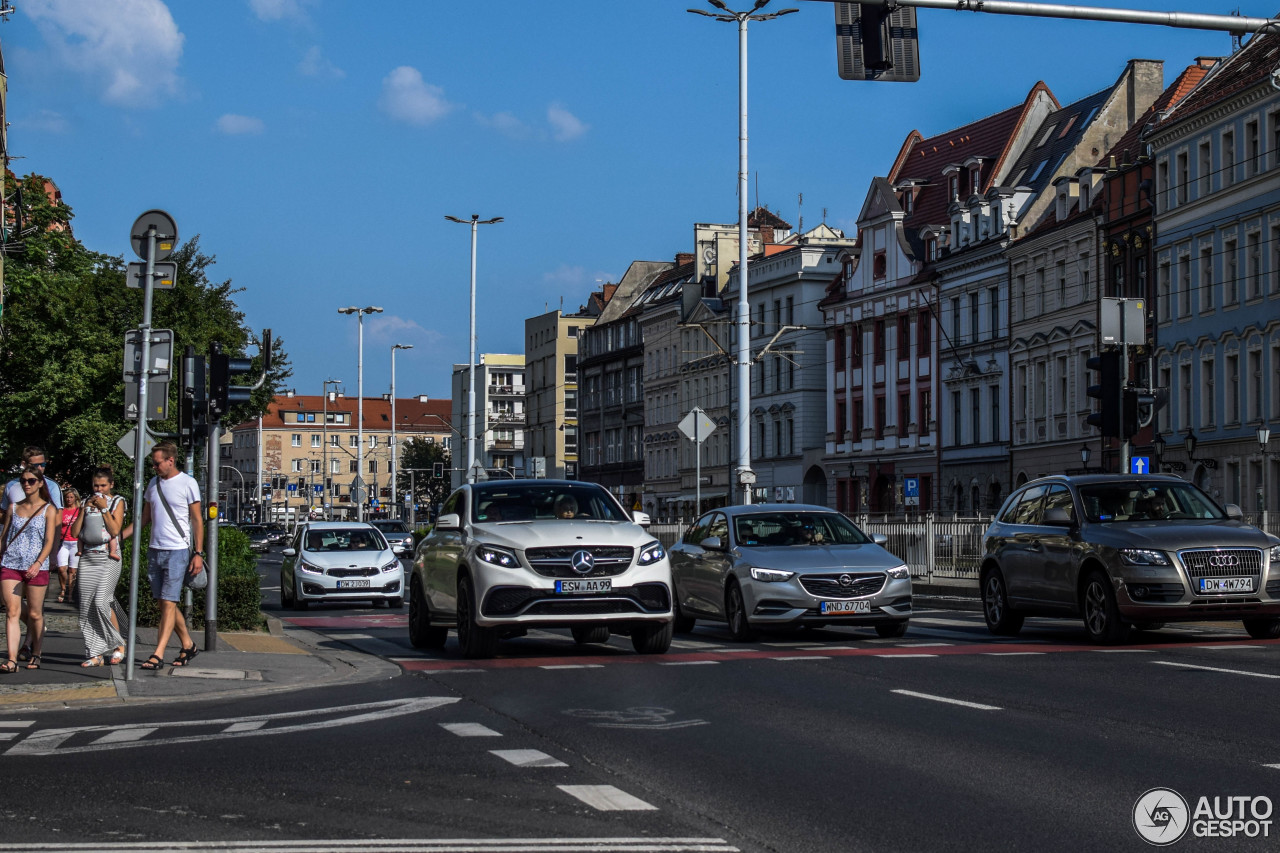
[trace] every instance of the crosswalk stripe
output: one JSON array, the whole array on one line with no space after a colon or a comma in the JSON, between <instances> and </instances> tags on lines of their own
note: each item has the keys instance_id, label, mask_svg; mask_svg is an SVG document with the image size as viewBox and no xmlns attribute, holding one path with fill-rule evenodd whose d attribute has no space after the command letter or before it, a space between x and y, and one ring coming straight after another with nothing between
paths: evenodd
<instances>
[{"instance_id":1,"label":"crosswalk stripe","mask_svg":"<svg viewBox=\"0 0 1280 853\"><path fill-rule=\"evenodd\" d=\"M567 764L541 751L532 749L516 749L512 750L490 750L491 754L503 759L514 765L522 767L567 767Z\"/></svg>"},{"instance_id":2,"label":"crosswalk stripe","mask_svg":"<svg viewBox=\"0 0 1280 853\"><path fill-rule=\"evenodd\" d=\"M267 720L253 720L235 723L222 730L225 733L247 731L253 731L261 728L266 725Z\"/></svg>"},{"instance_id":3,"label":"crosswalk stripe","mask_svg":"<svg viewBox=\"0 0 1280 853\"><path fill-rule=\"evenodd\" d=\"M140 740L157 731L159 727L138 727L134 728L119 729L111 731L93 741L94 744L122 743Z\"/></svg>"},{"instance_id":4,"label":"crosswalk stripe","mask_svg":"<svg viewBox=\"0 0 1280 853\"><path fill-rule=\"evenodd\" d=\"M624 811L657 810L656 807L611 785L558 785L557 787L591 807L601 811Z\"/></svg>"},{"instance_id":5,"label":"crosswalk stripe","mask_svg":"<svg viewBox=\"0 0 1280 853\"><path fill-rule=\"evenodd\" d=\"M460 737L502 737L500 733L481 724L475 723L441 723L441 727L453 734Z\"/></svg>"},{"instance_id":6,"label":"crosswalk stripe","mask_svg":"<svg viewBox=\"0 0 1280 853\"><path fill-rule=\"evenodd\" d=\"M36 721L32 720L11 720L7 721L0 721L0 729L13 728L27 728L35 724Z\"/></svg>"}]
</instances>

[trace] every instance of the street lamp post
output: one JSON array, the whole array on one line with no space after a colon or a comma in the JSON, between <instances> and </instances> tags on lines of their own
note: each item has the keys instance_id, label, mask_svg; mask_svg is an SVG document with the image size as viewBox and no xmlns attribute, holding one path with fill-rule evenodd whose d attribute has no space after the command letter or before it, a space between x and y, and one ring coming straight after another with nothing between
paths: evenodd
<instances>
[{"instance_id":1,"label":"street lamp post","mask_svg":"<svg viewBox=\"0 0 1280 853\"><path fill-rule=\"evenodd\" d=\"M1262 474L1261 479L1262 503L1260 510L1265 513L1267 508L1268 464L1267 459L1271 434L1269 427L1261 426L1256 429L1256 435L1262 456Z\"/></svg>"},{"instance_id":2,"label":"street lamp post","mask_svg":"<svg viewBox=\"0 0 1280 853\"><path fill-rule=\"evenodd\" d=\"M1086 474L1088 471L1088 466L1091 456L1091 449L1087 443L1082 443L1080 450L1082 465Z\"/></svg>"},{"instance_id":3,"label":"street lamp post","mask_svg":"<svg viewBox=\"0 0 1280 853\"><path fill-rule=\"evenodd\" d=\"M736 447L738 480L743 490L743 504L750 504L755 475L751 468L750 437L750 309L748 299L748 143L747 30L749 22L768 20L799 11L793 8L765 14L755 14L771 0L756 0L751 10L737 12L730 10L722 0L708 0L719 12L713 13L700 9L686 10L724 22L736 22L738 26L739 64L739 157L738 184L739 222L739 290L734 324L737 328L736 359L738 406Z\"/></svg>"},{"instance_id":4,"label":"street lamp post","mask_svg":"<svg viewBox=\"0 0 1280 853\"><path fill-rule=\"evenodd\" d=\"M226 465L222 465L221 470L229 470L233 472L239 477L240 483L237 494L236 515L237 524L242 520L244 496L245 480L243 473L233 466Z\"/></svg>"},{"instance_id":5,"label":"street lamp post","mask_svg":"<svg viewBox=\"0 0 1280 853\"><path fill-rule=\"evenodd\" d=\"M331 520L328 506L330 502L330 491L328 485L330 474L329 470L328 455L329 438L327 430L327 407L329 386L341 384L343 380L335 379L328 379L323 382L323 423L322 476L321 480L323 489L324 517L326 521Z\"/></svg>"},{"instance_id":6,"label":"street lamp post","mask_svg":"<svg viewBox=\"0 0 1280 853\"><path fill-rule=\"evenodd\" d=\"M504 217L496 217L486 220L480 220L478 214L473 214L468 221L446 214L446 219L452 222L469 225L471 230L470 297L469 366L467 457L467 482L474 483L476 479L475 462L475 374L476 352L475 310L476 288L476 251L478 226L501 223Z\"/></svg>"},{"instance_id":7,"label":"street lamp post","mask_svg":"<svg viewBox=\"0 0 1280 853\"><path fill-rule=\"evenodd\" d=\"M1163 459L1166 446L1166 442L1162 435L1158 433L1152 438L1152 445L1156 463L1155 468L1155 473L1163 473Z\"/></svg>"},{"instance_id":8,"label":"street lamp post","mask_svg":"<svg viewBox=\"0 0 1280 853\"><path fill-rule=\"evenodd\" d=\"M390 478L390 495L391 507L395 515L399 515L398 504L397 506L396 479L398 474L397 463L398 442L396 424L396 404L395 363L396 351L412 349L414 345L394 344L391 348L391 416L392 424Z\"/></svg>"},{"instance_id":9,"label":"street lamp post","mask_svg":"<svg viewBox=\"0 0 1280 853\"><path fill-rule=\"evenodd\" d=\"M364 474L362 466L364 452L363 437L363 315L373 313L380 313L384 310L380 307L372 306L361 308L351 306L338 309L339 313L348 315L355 314L358 318L358 428L357 481L359 491L357 505L357 521L364 521Z\"/></svg>"}]
</instances>

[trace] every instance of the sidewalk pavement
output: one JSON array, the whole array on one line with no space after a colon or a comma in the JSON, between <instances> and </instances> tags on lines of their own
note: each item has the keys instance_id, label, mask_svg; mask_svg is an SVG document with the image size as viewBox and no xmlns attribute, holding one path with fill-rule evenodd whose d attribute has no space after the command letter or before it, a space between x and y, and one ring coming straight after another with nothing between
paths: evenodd
<instances>
[{"instance_id":1,"label":"sidewalk pavement","mask_svg":"<svg viewBox=\"0 0 1280 853\"><path fill-rule=\"evenodd\" d=\"M56 709L95 705L239 697L395 677L401 669L391 662L359 652L313 632L284 626L280 621L268 616L269 632L219 632L215 651L207 651L204 631L193 632L192 637L200 652L186 668L169 666L180 651L175 637L170 643L162 670L146 671L139 666L154 650L156 629L138 628L132 681L126 681L125 664L85 668L79 665L87 657L74 606L50 600L45 603L46 626L40 670L27 670L20 661L18 673L0 675L0 713L21 708ZM4 637L4 618L0 612L0 638ZM7 652L0 652L0 660L7 660Z\"/></svg>"}]
</instances>

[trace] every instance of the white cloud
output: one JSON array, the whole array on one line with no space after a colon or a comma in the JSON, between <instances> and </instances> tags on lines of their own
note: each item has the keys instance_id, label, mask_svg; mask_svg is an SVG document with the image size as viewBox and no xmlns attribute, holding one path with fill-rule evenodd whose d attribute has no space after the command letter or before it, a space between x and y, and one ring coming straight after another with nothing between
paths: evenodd
<instances>
[{"instance_id":1,"label":"white cloud","mask_svg":"<svg viewBox=\"0 0 1280 853\"><path fill-rule=\"evenodd\" d=\"M260 20L267 22L285 19L305 20L306 16L300 0L249 0L249 4L253 12Z\"/></svg>"},{"instance_id":2,"label":"white cloud","mask_svg":"<svg viewBox=\"0 0 1280 853\"><path fill-rule=\"evenodd\" d=\"M393 70L383 81L379 106L390 118L409 124L423 126L440 119L453 109L454 105L445 100L442 88L426 83L417 69L409 66L400 66Z\"/></svg>"},{"instance_id":3,"label":"white cloud","mask_svg":"<svg viewBox=\"0 0 1280 853\"><path fill-rule=\"evenodd\" d=\"M45 109L41 109L31 116L15 118L13 126L32 131L59 134L65 133L70 129L70 125L66 118L56 111Z\"/></svg>"},{"instance_id":4,"label":"white cloud","mask_svg":"<svg viewBox=\"0 0 1280 853\"><path fill-rule=\"evenodd\" d=\"M576 117L560 104L551 104L547 111L547 120L551 125L554 138L558 141L568 141L581 136L588 130L589 126Z\"/></svg>"},{"instance_id":5,"label":"white cloud","mask_svg":"<svg viewBox=\"0 0 1280 853\"><path fill-rule=\"evenodd\" d=\"M298 64L298 71L305 76L331 78L345 78L345 72L332 63L328 58L324 56L319 46L311 46Z\"/></svg>"},{"instance_id":6,"label":"white cloud","mask_svg":"<svg viewBox=\"0 0 1280 853\"><path fill-rule=\"evenodd\" d=\"M94 81L106 102L130 107L153 107L179 91L182 83L177 71L182 54L185 36L180 32L168 8L162 0L117 0L107 3L96 0L25 0L19 7L34 21L57 61Z\"/></svg>"},{"instance_id":7,"label":"white cloud","mask_svg":"<svg viewBox=\"0 0 1280 853\"><path fill-rule=\"evenodd\" d=\"M261 119L253 117L233 114L225 114L216 121L216 129L220 132L227 135L254 135L261 134L265 128L264 123Z\"/></svg>"},{"instance_id":8,"label":"white cloud","mask_svg":"<svg viewBox=\"0 0 1280 853\"><path fill-rule=\"evenodd\" d=\"M501 133L514 139L526 139L532 135L531 129L522 121L507 111L488 116L478 112L473 115L477 122L481 125L495 129Z\"/></svg>"},{"instance_id":9,"label":"white cloud","mask_svg":"<svg viewBox=\"0 0 1280 853\"><path fill-rule=\"evenodd\" d=\"M396 315L375 314L369 316L365 321L366 335L372 343L387 345L394 343L408 343L418 347L431 347L439 344L445 338L440 332L425 328L416 321Z\"/></svg>"}]
</instances>

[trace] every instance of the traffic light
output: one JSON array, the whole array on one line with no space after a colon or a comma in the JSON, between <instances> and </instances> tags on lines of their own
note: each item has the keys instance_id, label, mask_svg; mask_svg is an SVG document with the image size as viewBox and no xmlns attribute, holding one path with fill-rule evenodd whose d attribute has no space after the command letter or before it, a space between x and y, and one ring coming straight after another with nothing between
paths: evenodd
<instances>
[{"instance_id":1,"label":"traffic light","mask_svg":"<svg viewBox=\"0 0 1280 853\"><path fill-rule=\"evenodd\" d=\"M920 76L919 50L915 8L908 6L893 7L883 0L879 2L850 3L835 2L838 74L842 79L893 82L916 82Z\"/></svg>"},{"instance_id":2,"label":"traffic light","mask_svg":"<svg viewBox=\"0 0 1280 853\"><path fill-rule=\"evenodd\" d=\"M188 346L182 362L182 366L179 405L179 421L178 430L181 439L184 443L204 438L207 434L207 418L206 363L204 358L195 355L194 347Z\"/></svg>"},{"instance_id":3,"label":"traffic light","mask_svg":"<svg viewBox=\"0 0 1280 853\"><path fill-rule=\"evenodd\" d=\"M1086 364L1087 370L1099 372L1098 385L1091 384L1087 390L1087 396L1099 400L1098 410L1086 417L1086 424L1099 428L1103 437L1121 437L1121 391L1122 383L1120 363L1121 359L1119 350L1109 350L1087 360Z\"/></svg>"},{"instance_id":4,"label":"traffic light","mask_svg":"<svg viewBox=\"0 0 1280 853\"><path fill-rule=\"evenodd\" d=\"M208 400L209 418L214 421L220 420L233 406L250 401L252 390L249 386L231 384L231 377L247 374L253 370L251 359L245 358L233 358L221 352L221 346L215 341L209 363Z\"/></svg>"},{"instance_id":5,"label":"traffic light","mask_svg":"<svg viewBox=\"0 0 1280 853\"><path fill-rule=\"evenodd\" d=\"M444 479L444 464L441 462L437 462L433 463L432 474L433 478L438 479Z\"/></svg>"},{"instance_id":6,"label":"traffic light","mask_svg":"<svg viewBox=\"0 0 1280 853\"><path fill-rule=\"evenodd\" d=\"M298 477L297 482L297 489L300 494L306 491L306 477Z\"/></svg>"},{"instance_id":7,"label":"traffic light","mask_svg":"<svg viewBox=\"0 0 1280 853\"><path fill-rule=\"evenodd\" d=\"M1168 403L1168 389L1161 388L1152 390L1129 388L1124 391L1122 419L1123 437L1127 439L1137 434L1139 430L1152 422L1156 413Z\"/></svg>"}]
</instances>

